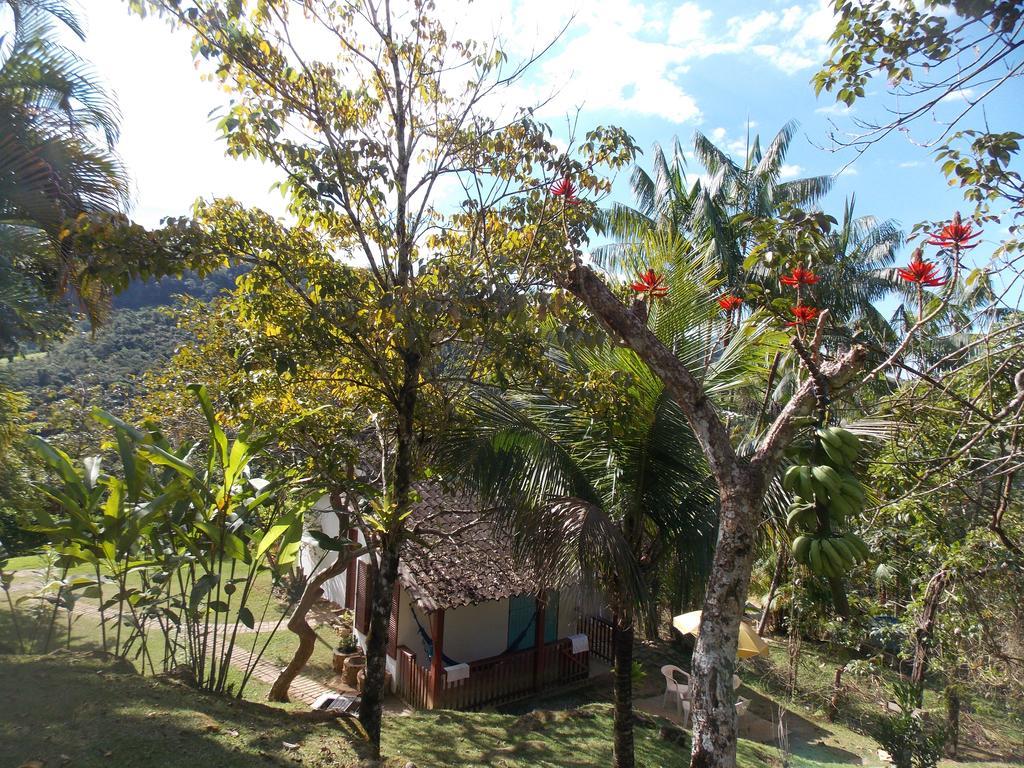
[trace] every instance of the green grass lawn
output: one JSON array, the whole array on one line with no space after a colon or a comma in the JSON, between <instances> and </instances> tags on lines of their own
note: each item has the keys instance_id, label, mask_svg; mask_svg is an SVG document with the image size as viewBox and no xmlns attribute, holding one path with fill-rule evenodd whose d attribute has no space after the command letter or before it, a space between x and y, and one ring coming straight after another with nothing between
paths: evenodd
<instances>
[{"instance_id":1,"label":"green grass lawn","mask_svg":"<svg viewBox=\"0 0 1024 768\"><path fill-rule=\"evenodd\" d=\"M88 653L101 647L97 616L83 614L72 623L71 651L64 650L67 629L62 614L50 648L62 649L50 656L0 656L0 766L19 766L28 759L44 760L46 766L170 766L205 761L214 766L273 765L347 766L357 764L361 742L358 731L343 723L314 724L300 718L305 705L263 706L269 686L253 678L245 689L246 702L206 694L137 674L142 657L115 664ZM597 766L611 764L610 687L602 683L587 689L508 707L501 712L388 714L385 731L385 750L397 767L411 761L420 766ZM822 710L835 665L841 661L837 650L806 643L801 659L798 696L791 702L785 688L786 649L773 643L771 658L741 665L745 696L753 699L751 711L769 721L784 707L790 734L789 765L801 768L878 764L875 744L865 733L864 725L878 706L872 680L848 677L849 689L839 723L827 723ZM977 762L952 763L948 766L1003 766L1024 754L1024 737L1018 703L989 698L972 701L965 710L964 757ZM662 718L643 716L636 731L638 766L686 765L685 749L658 737ZM291 657L296 639L282 627L268 643L267 634L238 634L237 643L241 648L265 648L263 658L282 667ZM268 573L258 580L251 605L258 621L284 616L288 607L275 597ZM325 627L304 675L325 681L330 680L333 630ZM776 746L740 741L741 766L782 766L783 762ZM0 600L0 654L13 651L11 613ZM660 694L661 675L652 666L637 689L637 698ZM46 567L40 558L20 558L17 563L24 570ZM155 632L149 652L159 660L163 643ZM237 687L242 673L232 668L228 681ZM933 692L928 703L938 703Z\"/></svg>"},{"instance_id":2,"label":"green grass lawn","mask_svg":"<svg viewBox=\"0 0 1024 768\"><path fill-rule=\"evenodd\" d=\"M0 656L0 766L18 766L29 760L40 760L47 766L146 768L199 765L227 768L258 765L283 766L352 766L358 763L363 741L359 729L349 722L311 723L302 719L299 706L277 707L207 695L170 682L138 676L130 666L102 660L91 654L60 652L46 656ZM421 766L607 766L611 758L611 710L607 704L592 704L580 709L522 715L445 712L386 716L384 746L388 766L403 766L410 760ZM659 738L657 723L637 730L638 765L652 767L685 763L686 750ZM775 750L744 741L741 746L742 764L751 768L772 763Z\"/></svg>"}]
</instances>

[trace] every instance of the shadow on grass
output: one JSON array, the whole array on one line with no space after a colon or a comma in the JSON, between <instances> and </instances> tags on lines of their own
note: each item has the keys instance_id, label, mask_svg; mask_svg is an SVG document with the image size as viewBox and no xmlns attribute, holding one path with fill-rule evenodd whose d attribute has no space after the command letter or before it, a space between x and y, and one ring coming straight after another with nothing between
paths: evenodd
<instances>
[{"instance_id":1,"label":"shadow on grass","mask_svg":"<svg viewBox=\"0 0 1024 768\"><path fill-rule=\"evenodd\" d=\"M522 766L579 768L607 765L612 763L612 727L611 708L607 705L589 705L582 708L567 710L539 710L517 717L491 712L470 713L445 711L419 713L397 727L389 727L385 732L385 750L420 765L439 766ZM684 764L688 759L688 752L657 738L657 726L636 728L637 765L663 766Z\"/></svg>"},{"instance_id":2,"label":"shadow on grass","mask_svg":"<svg viewBox=\"0 0 1024 768\"><path fill-rule=\"evenodd\" d=\"M359 757L353 746L360 746L361 734L350 721L310 722L301 715L265 705L208 694L171 683L139 677L127 663L80 652L57 652L41 657L0 656L0 765L17 765L36 759L47 765L70 765L80 768L119 766L125 768L159 768L194 765L230 768L255 765L290 766L317 755L324 764L346 765Z\"/></svg>"}]
</instances>

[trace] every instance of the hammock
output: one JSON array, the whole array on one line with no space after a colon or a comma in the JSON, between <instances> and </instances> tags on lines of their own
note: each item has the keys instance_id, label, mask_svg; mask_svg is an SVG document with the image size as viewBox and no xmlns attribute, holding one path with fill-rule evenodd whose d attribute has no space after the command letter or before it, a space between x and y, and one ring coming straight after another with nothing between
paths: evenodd
<instances>
[{"instance_id":1,"label":"hammock","mask_svg":"<svg viewBox=\"0 0 1024 768\"><path fill-rule=\"evenodd\" d=\"M432 660L433 652L433 644L432 639L420 621L417 615L414 603L410 599L410 610L416 624L418 633L422 642L428 663ZM517 649L520 642L525 638L527 633L536 621L537 615L536 609L530 619L516 638L507 645L505 652ZM446 667L460 663L450 658L442 652L442 659Z\"/></svg>"},{"instance_id":2,"label":"hammock","mask_svg":"<svg viewBox=\"0 0 1024 768\"><path fill-rule=\"evenodd\" d=\"M418 633L422 642L428 663L432 660L433 654L433 644L432 639L421 623L417 615L414 604L410 600L410 609L417 626ZM442 659L446 667L460 663L445 655L442 651Z\"/></svg>"}]
</instances>

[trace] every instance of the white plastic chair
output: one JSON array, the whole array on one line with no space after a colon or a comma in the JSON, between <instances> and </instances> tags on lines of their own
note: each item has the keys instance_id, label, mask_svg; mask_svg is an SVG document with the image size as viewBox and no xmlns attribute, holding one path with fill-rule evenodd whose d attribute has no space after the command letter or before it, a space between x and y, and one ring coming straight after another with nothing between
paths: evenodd
<instances>
[{"instance_id":1,"label":"white plastic chair","mask_svg":"<svg viewBox=\"0 0 1024 768\"><path fill-rule=\"evenodd\" d=\"M685 699L688 703L690 688L690 675L676 665L666 665L661 667L661 672L665 678L666 688L663 698L663 709L667 704L670 696L674 696L678 715L683 718L683 704ZM677 674L682 677L682 683L675 678Z\"/></svg>"},{"instance_id":2,"label":"white plastic chair","mask_svg":"<svg viewBox=\"0 0 1024 768\"><path fill-rule=\"evenodd\" d=\"M749 709L750 701L749 699L740 698L735 706L736 710L737 719L745 715Z\"/></svg>"}]
</instances>

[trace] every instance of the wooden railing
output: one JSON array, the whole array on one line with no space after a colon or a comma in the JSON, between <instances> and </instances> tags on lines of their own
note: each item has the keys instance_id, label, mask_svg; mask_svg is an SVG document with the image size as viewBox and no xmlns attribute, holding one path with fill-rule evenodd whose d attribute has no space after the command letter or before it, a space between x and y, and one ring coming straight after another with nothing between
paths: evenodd
<instances>
[{"instance_id":1,"label":"wooden railing","mask_svg":"<svg viewBox=\"0 0 1024 768\"><path fill-rule=\"evenodd\" d=\"M424 709L429 708L430 694L430 670L419 665L416 654L404 645L397 648L397 681L396 688L399 695L413 707Z\"/></svg>"},{"instance_id":2,"label":"wooden railing","mask_svg":"<svg viewBox=\"0 0 1024 768\"><path fill-rule=\"evenodd\" d=\"M596 616L586 616L579 619L577 631L588 636L590 651L596 656L610 663L614 663L615 637L614 625L609 620Z\"/></svg>"},{"instance_id":3,"label":"wooden railing","mask_svg":"<svg viewBox=\"0 0 1024 768\"><path fill-rule=\"evenodd\" d=\"M539 652L529 649L470 662L469 677L453 682L442 681L440 702L431 702L430 689L430 671L418 664L414 653L404 646L398 648L398 691L410 705L422 708L444 708L468 710L510 702L545 688L587 679L589 675L589 652L573 654L571 641L564 639L542 646Z\"/></svg>"}]
</instances>

